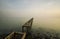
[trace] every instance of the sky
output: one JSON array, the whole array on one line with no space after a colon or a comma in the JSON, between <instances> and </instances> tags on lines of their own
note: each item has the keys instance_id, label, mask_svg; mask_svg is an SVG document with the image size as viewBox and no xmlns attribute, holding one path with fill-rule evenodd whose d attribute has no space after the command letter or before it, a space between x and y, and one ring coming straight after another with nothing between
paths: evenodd
<instances>
[{"instance_id":1,"label":"sky","mask_svg":"<svg viewBox=\"0 0 60 39\"><path fill-rule=\"evenodd\" d=\"M51 28L56 30L60 30L60 0L0 0L0 10L1 14L0 12L0 18L4 18L4 20L7 16L9 18L10 17L14 17L27 18L28 19L32 17L35 19L34 22L35 23L37 23L35 25L38 27L44 27ZM38 25L39 26L37 26L37 25Z\"/></svg>"}]
</instances>

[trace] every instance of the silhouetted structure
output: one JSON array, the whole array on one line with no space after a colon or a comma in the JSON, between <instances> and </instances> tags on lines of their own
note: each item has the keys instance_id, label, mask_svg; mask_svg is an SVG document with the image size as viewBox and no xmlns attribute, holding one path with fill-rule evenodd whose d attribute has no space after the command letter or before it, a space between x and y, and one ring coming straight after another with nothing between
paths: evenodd
<instances>
[{"instance_id":1,"label":"silhouetted structure","mask_svg":"<svg viewBox=\"0 0 60 39\"><path fill-rule=\"evenodd\" d=\"M33 18L32 18L22 26L22 32L30 33L31 31L33 20Z\"/></svg>"},{"instance_id":2,"label":"silhouetted structure","mask_svg":"<svg viewBox=\"0 0 60 39\"><path fill-rule=\"evenodd\" d=\"M7 39L27 39L31 38L30 32L31 32L32 25L33 21L33 18L32 18L22 26L22 32L13 32L6 37L4 38ZM25 31L25 29L26 29L26 30Z\"/></svg>"}]
</instances>

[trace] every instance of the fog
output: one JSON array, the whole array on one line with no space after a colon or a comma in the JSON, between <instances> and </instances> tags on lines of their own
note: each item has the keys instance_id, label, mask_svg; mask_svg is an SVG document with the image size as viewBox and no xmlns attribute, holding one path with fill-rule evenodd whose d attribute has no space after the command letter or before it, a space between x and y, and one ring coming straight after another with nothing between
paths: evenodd
<instances>
[{"instance_id":1,"label":"fog","mask_svg":"<svg viewBox=\"0 0 60 39\"><path fill-rule=\"evenodd\" d=\"M60 29L60 7L59 7L60 5L59 1L55 0L56 1L51 1L53 0L49 1L45 0L46 1L42 0L44 1L40 0L41 1L37 0L39 1L34 0L36 1L32 0L34 1L30 0L32 1L26 0L25 1L23 0L22 1L20 0L21 1L18 0L13 1L15 0L11 1L13 0L9 1L11 0L5 0L7 1L2 0L1 2L1 6L0 9L1 7L0 12L0 30L11 29L19 27L21 28L21 26L31 18L33 17L34 19L33 24L33 28L43 27L44 28L53 29L59 31Z\"/></svg>"},{"instance_id":2,"label":"fog","mask_svg":"<svg viewBox=\"0 0 60 39\"><path fill-rule=\"evenodd\" d=\"M16 13L16 12L14 12L12 13L11 11L10 12L5 11L5 12L1 12L1 14L0 14L0 29L9 29L10 28L10 29L15 27L15 28L21 26L26 22L33 17L34 18L34 21L33 21L33 26L35 28L37 27L38 28L38 27L43 27L43 28L50 28L55 30L60 30L60 18L56 16L53 17L54 14L53 15L50 15L50 14L45 15L44 13L42 14L42 13L40 14L40 13L37 13L36 14L34 13L34 14L31 13L30 15L30 12L28 13L27 14L25 13L24 14ZM22 11L21 13L23 13ZM25 14L26 14L26 15ZM50 16L49 15L50 15Z\"/></svg>"}]
</instances>

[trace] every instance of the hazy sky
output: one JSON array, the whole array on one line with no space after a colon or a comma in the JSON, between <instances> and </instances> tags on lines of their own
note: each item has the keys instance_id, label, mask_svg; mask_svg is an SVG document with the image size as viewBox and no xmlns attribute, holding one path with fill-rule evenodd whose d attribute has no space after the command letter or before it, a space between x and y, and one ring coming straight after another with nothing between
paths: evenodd
<instances>
[{"instance_id":1,"label":"hazy sky","mask_svg":"<svg viewBox=\"0 0 60 39\"><path fill-rule=\"evenodd\" d=\"M35 19L36 26L38 24L40 26L41 26L49 28L52 28L56 30L60 30L60 0L0 0L0 11L2 12L0 16L2 17L4 16L5 17L34 17ZM2 15L3 16L1 16L1 15Z\"/></svg>"},{"instance_id":2,"label":"hazy sky","mask_svg":"<svg viewBox=\"0 0 60 39\"><path fill-rule=\"evenodd\" d=\"M23 14L26 15L30 14L31 16L31 14L34 15L32 14L37 15L43 15L41 14L45 15L49 15L47 16L55 14L54 15L56 15L56 14L59 15L60 13L60 0L0 0L0 6L1 4L0 10L7 12L12 12L16 14L16 15L20 14L19 15L21 14L22 16ZM17 13L18 13L19 14L17 14ZM24 14L24 13L25 13L26 14Z\"/></svg>"}]
</instances>

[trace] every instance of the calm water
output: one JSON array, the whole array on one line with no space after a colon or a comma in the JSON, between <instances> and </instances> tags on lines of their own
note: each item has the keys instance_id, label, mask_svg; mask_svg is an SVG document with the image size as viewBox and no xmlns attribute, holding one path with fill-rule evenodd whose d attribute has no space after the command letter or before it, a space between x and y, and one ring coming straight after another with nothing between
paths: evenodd
<instances>
[{"instance_id":1,"label":"calm water","mask_svg":"<svg viewBox=\"0 0 60 39\"><path fill-rule=\"evenodd\" d=\"M6 32L4 33L15 31L21 31L21 29L22 25L30 19L30 17L0 17L1 18L0 21L0 34ZM54 23L54 20L49 19L48 18L46 22L46 19L41 20L43 19L42 18L40 19L41 18L37 19L39 18L34 18L33 24L32 28L38 29L40 27L50 29L54 29L55 30L57 28L53 28L54 26L55 25L52 26L51 22L49 21L53 21ZM55 31L60 31L58 29ZM49 25L49 23L50 23L50 24Z\"/></svg>"}]
</instances>

